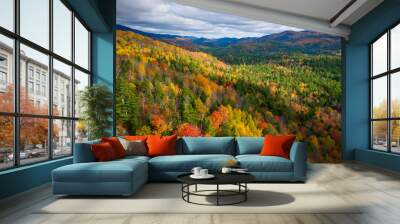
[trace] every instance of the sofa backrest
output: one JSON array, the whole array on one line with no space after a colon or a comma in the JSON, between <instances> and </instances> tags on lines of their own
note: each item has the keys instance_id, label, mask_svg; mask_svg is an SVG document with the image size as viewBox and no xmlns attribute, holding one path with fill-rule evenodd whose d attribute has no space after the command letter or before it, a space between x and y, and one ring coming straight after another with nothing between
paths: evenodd
<instances>
[{"instance_id":1,"label":"sofa backrest","mask_svg":"<svg viewBox=\"0 0 400 224\"><path fill-rule=\"evenodd\" d=\"M251 154L258 154L260 153L263 146L264 138L265 137L236 137L236 155Z\"/></svg>"},{"instance_id":2,"label":"sofa backrest","mask_svg":"<svg viewBox=\"0 0 400 224\"><path fill-rule=\"evenodd\" d=\"M234 137L183 137L182 139L181 152L178 154L188 154L192 155L199 154L220 154L235 155L235 141Z\"/></svg>"},{"instance_id":3,"label":"sofa backrest","mask_svg":"<svg viewBox=\"0 0 400 224\"><path fill-rule=\"evenodd\" d=\"M230 155L259 154L263 146L264 137L260 137L190 137L181 137L183 138L178 138L176 146L177 150L177 154L187 154L191 155L202 154L225 154ZM96 144L100 143L100 140L95 140L75 144L74 153L73 157L74 163L95 162L96 160L91 150L91 144Z\"/></svg>"}]
</instances>

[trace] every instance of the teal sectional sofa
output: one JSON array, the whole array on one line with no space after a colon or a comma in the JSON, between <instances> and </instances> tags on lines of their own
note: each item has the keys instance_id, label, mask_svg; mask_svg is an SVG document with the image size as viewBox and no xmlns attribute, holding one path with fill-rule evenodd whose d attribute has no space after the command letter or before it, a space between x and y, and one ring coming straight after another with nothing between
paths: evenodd
<instances>
[{"instance_id":1,"label":"teal sectional sofa","mask_svg":"<svg viewBox=\"0 0 400 224\"><path fill-rule=\"evenodd\" d=\"M53 170L52 175L53 194L82 195L132 195L142 186L149 181L155 182L170 181L176 181L176 177L181 174L190 172L193 167L199 166L208 169L212 172L217 172L231 160L236 160L241 167L246 169L256 177L256 181L263 182L304 182L306 178L306 148L304 143L296 142L291 146L290 159L272 156L258 156L262 147L264 138L260 137L184 137L177 140L177 155L152 157L140 156L129 156L121 159L105 162L96 162L89 145L99 142L95 141L75 144L74 163Z\"/></svg>"}]
</instances>

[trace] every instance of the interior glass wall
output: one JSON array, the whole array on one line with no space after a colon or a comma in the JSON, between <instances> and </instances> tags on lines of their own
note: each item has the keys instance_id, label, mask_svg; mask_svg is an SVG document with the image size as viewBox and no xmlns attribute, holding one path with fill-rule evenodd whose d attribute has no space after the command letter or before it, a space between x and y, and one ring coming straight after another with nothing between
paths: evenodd
<instances>
[{"instance_id":1,"label":"interior glass wall","mask_svg":"<svg viewBox=\"0 0 400 224\"><path fill-rule=\"evenodd\" d=\"M390 29L379 37L370 45L371 59L371 117L371 149L396 153L400 153L400 67L400 24Z\"/></svg>"},{"instance_id":2,"label":"interior glass wall","mask_svg":"<svg viewBox=\"0 0 400 224\"><path fill-rule=\"evenodd\" d=\"M90 31L70 7L62 0L0 0L0 7L0 164L0 170L6 169L72 155L76 126L80 121L79 93L86 87L90 85ZM82 132L79 139L86 140L87 132Z\"/></svg>"}]
</instances>

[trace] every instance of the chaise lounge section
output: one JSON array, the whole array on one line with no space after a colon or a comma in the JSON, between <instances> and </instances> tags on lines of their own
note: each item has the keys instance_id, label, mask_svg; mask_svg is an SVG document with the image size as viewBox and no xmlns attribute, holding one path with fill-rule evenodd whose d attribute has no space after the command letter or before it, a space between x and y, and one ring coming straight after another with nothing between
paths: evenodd
<instances>
[{"instance_id":1,"label":"chaise lounge section","mask_svg":"<svg viewBox=\"0 0 400 224\"><path fill-rule=\"evenodd\" d=\"M53 193L56 194L79 195L132 195L142 186L148 181L148 162L149 158L145 156L130 156L116 160L104 162L96 162L95 158L90 148L92 144L96 144L101 141L91 141L93 142L79 143L75 145L74 159L74 163L53 170L52 175Z\"/></svg>"},{"instance_id":2,"label":"chaise lounge section","mask_svg":"<svg viewBox=\"0 0 400 224\"><path fill-rule=\"evenodd\" d=\"M74 163L53 170L53 194L82 195L132 195L142 186L149 181L155 182L168 181L176 181L176 177L181 174L190 172L192 168L198 166L206 168L213 172L217 172L231 160L236 160L241 167L246 169L256 177L256 181L263 182L304 182L306 178L306 148L304 143L296 142L292 145L290 152L290 159L274 156L259 156L260 151L263 146L263 137L185 137L178 139L176 146L177 155L158 156L152 158L145 156L128 156L121 159L105 162L96 162L90 146L100 141L94 141L75 144Z\"/></svg>"}]
</instances>

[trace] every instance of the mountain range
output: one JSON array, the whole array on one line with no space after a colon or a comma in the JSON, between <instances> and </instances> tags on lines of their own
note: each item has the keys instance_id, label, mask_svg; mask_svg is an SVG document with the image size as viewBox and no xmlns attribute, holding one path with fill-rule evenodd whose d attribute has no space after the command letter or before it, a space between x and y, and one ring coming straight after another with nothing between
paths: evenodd
<instances>
[{"instance_id":1,"label":"mountain range","mask_svg":"<svg viewBox=\"0 0 400 224\"><path fill-rule=\"evenodd\" d=\"M168 34L156 34L133 29L119 24L116 29L132 32L190 50L195 51L202 51L211 54L228 63L238 64L239 63L258 63L288 54L300 54L319 55L323 54L336 55L340 53L341 45L341 38L334 36L311 31L285 31L278 33L271 34L260 37L230 38L218 38L214 39L199 37L174 35Z\"/></svg>"}]
</instances>

